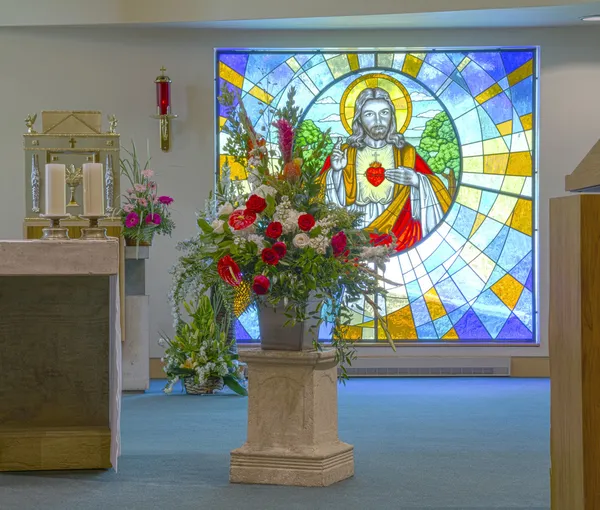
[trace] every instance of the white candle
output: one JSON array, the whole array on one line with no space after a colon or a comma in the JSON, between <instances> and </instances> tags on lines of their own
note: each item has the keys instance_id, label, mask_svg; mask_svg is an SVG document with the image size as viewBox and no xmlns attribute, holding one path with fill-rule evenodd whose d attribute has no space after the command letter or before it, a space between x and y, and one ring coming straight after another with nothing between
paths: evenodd
<instances>
[{"instance_id":1,"label":"white candle","mask_svg":"<svg viewBox=\"0 0 600 510\"><path fill-rule=\"evenodd\" d=\"M83 165L83 211L85 216L104 216L104 198L103 165L99 163L87 163Z\"/></svg>"},{"instance_id":2,"label":"white candle","mask_svg":"<svg viewBox=\"0 0 600 510\"><path fill-rule=\"evenodd\" d=\"M47 216L66 216L66 167L62 164L45 164L45 211Z\"/></svg>"}]
</instances>

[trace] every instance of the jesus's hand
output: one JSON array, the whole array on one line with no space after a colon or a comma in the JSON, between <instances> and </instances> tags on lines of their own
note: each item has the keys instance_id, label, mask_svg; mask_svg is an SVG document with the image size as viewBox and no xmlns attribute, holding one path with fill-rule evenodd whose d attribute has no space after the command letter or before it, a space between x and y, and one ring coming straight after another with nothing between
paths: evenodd
<instances>
[{"instance_id":1,"label":"jesus's hand","mask_svg":"<svg viewBox=\"0 0 600 510\"><path fill-rule=\"evenodd\" d=\"M419 180L417 174L413 169L405 167L398 167L400 168L390 169L385 171L385 177L390 181L396 184L402 185L406 185L411 186L417 188L419 187Z\"/></svg>"},{"instance_id":2,"label":"jesus's hand","mask_svg":"<svg viewBox=\"0 0 600 510\"><path fill-rule=\"evenodd\" d=\"M347 149L342 152L341 147L342 140L340 137L337 142L332 151L330 159L331 168L335 171L339 171L343 169L347 166L348 162Z\"/></svg>"}]
</instances>

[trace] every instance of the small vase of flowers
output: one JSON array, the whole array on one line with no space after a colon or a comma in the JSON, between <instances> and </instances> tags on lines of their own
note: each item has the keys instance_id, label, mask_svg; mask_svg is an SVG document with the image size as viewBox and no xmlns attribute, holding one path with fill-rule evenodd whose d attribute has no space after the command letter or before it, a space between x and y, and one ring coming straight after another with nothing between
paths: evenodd
<instances>
[{"instance_id":1,"label":"small vase of flowers","mask_svg":"<svg viewBox=\"0 0 600 510\"><path fill-rule=\"evenodd\" d=\"M234 347L228 339L228 331L231 326L229 315L220 313L224 305L220 296L215 294L212 301L208 296L204 295L194 303L184 303L190 321L180 321L175 335L171 340L164 334L158 343L166 348L163 360L165 364L164 368L168 381L164 391L169 394L176 382L181 381L188 394L211 394L227 386L238 395L247 395L242 367L238 362L238 357Z\"/></svg>"},{"instance_id":2,"label":"small vase of flowers","mask_svg":"<svg viewBox=\"0 0 600 510\"><path fill-rule=\"evenodd\" d=\"M123 235L128 246L150 246L155 235L170 235L175 225L171 218L169 209L174 200L169 196L159 194L154 172L149 166L150 159L149 154L145 165L141 166L135 144L133 144L132 151L122 148L130 156L120 161L122 175L126 177L130 185L123 197L124 203L120 211L120 216L122 221Z\"/></svg>"}]
</instances>

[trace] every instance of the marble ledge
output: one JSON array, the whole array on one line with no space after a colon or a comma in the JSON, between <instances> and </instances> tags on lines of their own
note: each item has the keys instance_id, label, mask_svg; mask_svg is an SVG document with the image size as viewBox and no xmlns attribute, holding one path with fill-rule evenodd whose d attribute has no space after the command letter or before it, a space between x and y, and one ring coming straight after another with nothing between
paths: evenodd
<instances>
[{"instance_id":1,"label":"marble ledge","mask_svg":"<svg viewBox=\"0 0 600 510\"><path fill-rule=\"evenodd\" d=\"M16 240L0 241L0 276L20 276L35 275L39 276L56 275L117 275L119 270L119 241L116 237L105 240L72 240L58 241L36 240Z\"/></svg>"}]
</instances>

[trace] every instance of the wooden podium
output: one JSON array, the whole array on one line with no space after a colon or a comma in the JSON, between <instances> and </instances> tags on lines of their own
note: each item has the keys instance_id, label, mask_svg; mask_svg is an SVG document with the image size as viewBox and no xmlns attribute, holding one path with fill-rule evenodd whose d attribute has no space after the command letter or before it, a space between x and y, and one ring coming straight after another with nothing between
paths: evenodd
<instances>
[{"instance_id":1,"label":"wooden podium","mask_svg":"<svg viewBox=\"0 0 600 510\"><path fill-rule=\"evenodd\" d=\"M552 510L600 510L600 194L587 193L552 199L550 203L550 290L549 335L551 386L551 494ZM600 185L600 141L566 180L567 191L596 191Z\"/></svg>"}]
</instances>

